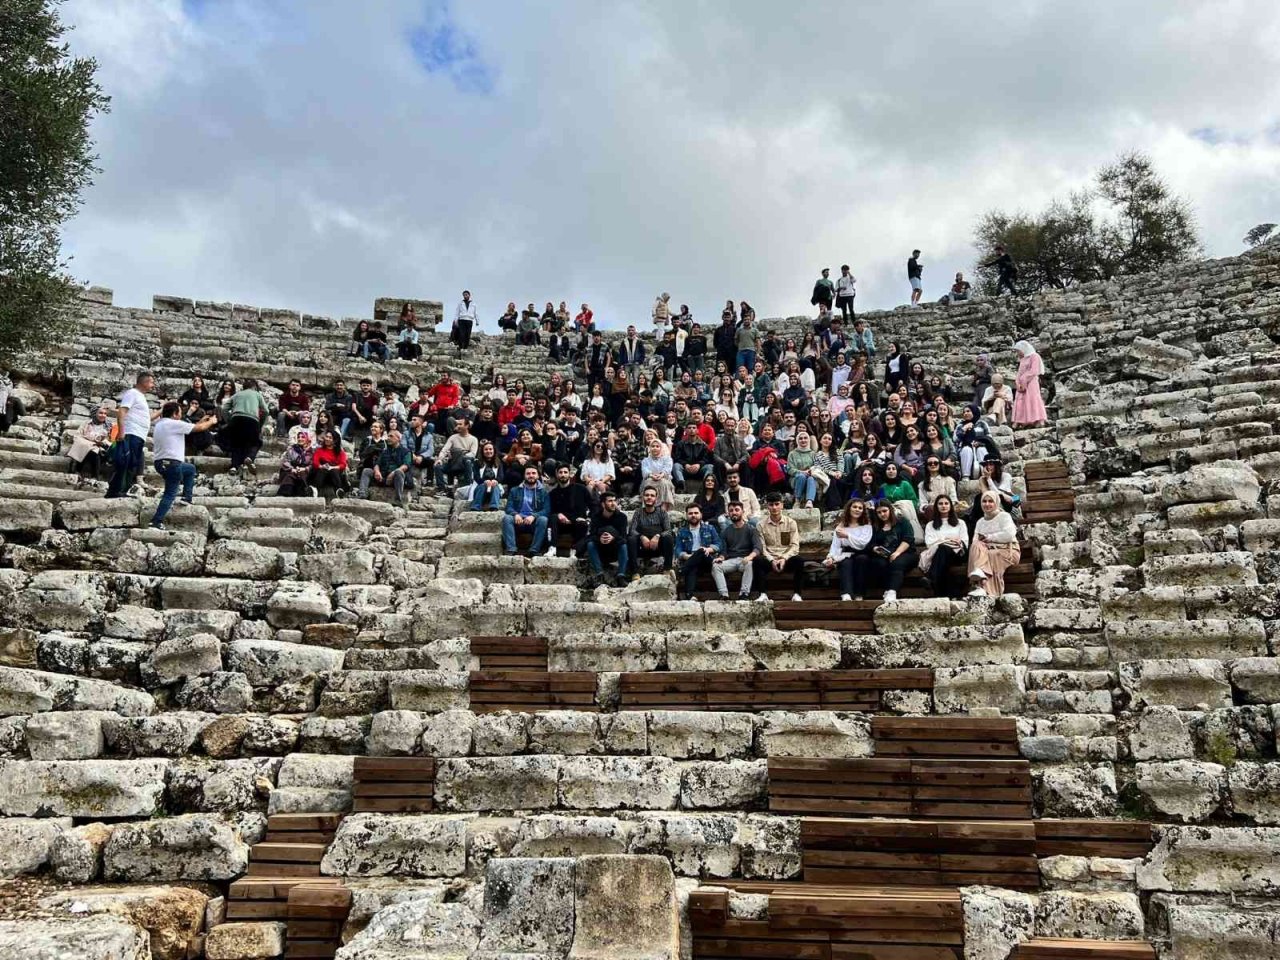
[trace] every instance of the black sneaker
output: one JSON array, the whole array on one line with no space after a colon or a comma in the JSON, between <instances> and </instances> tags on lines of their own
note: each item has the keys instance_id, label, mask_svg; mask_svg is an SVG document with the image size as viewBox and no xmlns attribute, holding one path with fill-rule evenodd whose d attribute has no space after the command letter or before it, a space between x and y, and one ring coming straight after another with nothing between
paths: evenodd
<instances>
[{"instance_id":1,"label":"black sneaker","mask_svg":"<svg viewBox=\"0 0 1280 960\"><path fill-rule=\"evenodd\" d=\"M624 588L630 585L630 581L625 575L620 575L616 577L615 586L619 588Z\"/></svg>"}]
</instances>

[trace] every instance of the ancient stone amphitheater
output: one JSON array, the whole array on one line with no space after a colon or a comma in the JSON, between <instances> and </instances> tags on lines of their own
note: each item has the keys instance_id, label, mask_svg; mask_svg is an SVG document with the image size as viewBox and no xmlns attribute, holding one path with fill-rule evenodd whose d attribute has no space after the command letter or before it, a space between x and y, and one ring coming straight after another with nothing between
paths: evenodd
<instances>
[{"instance_id":1,"label":"ancient stone amphitheater","mask_svg":"<svg viewBox=\"0 0 1280 960\"><path fill-rule=\"evenodd\" d=\"M1280 244L1247 255L1026 300L867 315L882 342L896 336L932 369L967 371L982 348L1008 371L1016 337L1034 337L1048 365L1053 427L1000 436L1025 499L1025 564L1010 577L1018 595L950 602L907 590L897 603L791 602L736 604L679 600L666 577L588 591L572 558L501 558L495 520L428 493L403 511L384 501L288 499L226 474L227 460L203 457L195 507L172 513L166 532L147 528L155 500L111 500L67 473L68 438L94 407L150 368L163 395L182 391L192 372L325 389L338 374L409 383L448 367L466 382L486 383L495 370L539 383L551 373L543 352L484 337L460 358L439 333L426 336L426 361L377 367L345 358L347 323L285 311L157 297L152 310L112 307L110 291L87 288L68 322L65 347L17 371L28 413L0 443L0 874L0 957L86 960L303 957L377 958L953 960L1280 957L1280 760L1280 657L1274 656L1280 611ZM832 517L798 511L806 545L824 543Z\"/></svg>"}]
</instances>

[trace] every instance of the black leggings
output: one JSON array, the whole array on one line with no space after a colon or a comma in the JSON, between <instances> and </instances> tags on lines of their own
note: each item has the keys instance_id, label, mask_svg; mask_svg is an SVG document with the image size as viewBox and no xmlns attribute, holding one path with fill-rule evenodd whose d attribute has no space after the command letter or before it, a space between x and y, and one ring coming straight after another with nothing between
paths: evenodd
<instances>
[{"instance_id":1,"label":"black leggings","mask_svg":"<svg viewBox=\"0 0 1280 960\"><path fill-rule=\"evenodd\" d=\"M860 596L865 596L867 583L872 580L884 580L886 591L898 591L902 586L906 573L918 564L918 555L914 549L909 549L891 561L885 557L869 552L856 554L851 560L852 588L846 592Z\"/></svg>"},{"instance_id":2,"label":"black leggings","mask_svg":"<svg viewBox=\"0 0 1280 960\"><path fill-rule=\"evenodd\" d=\"M967 557L967 549L958 552L944 546L939 546L935 552L927 572L927 577L935 596L945 597L950 595L949 586L949 571L952 566L958 563L963 563Z\"/></svg>"}]
</instances>

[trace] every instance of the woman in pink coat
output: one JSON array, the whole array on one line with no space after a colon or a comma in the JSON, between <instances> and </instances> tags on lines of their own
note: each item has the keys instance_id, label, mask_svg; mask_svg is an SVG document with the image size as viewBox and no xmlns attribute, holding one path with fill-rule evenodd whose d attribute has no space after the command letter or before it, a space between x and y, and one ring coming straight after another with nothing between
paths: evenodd
<instances>
[{"instance_id":1,"label":"woman in pink coat","mask_svg":"<svg viewBox=\"0 0 1280 960\"><path fill-rule=\"evenodd\" d=\"M1032 427L1047 423L1047 414L1040 391L1039 381L1043 370L1042 359L1029 342L1021 339L1014 346L1021 356L1015 383L1016 393L1013 409L1012 422L1014 426L1025 426Z\"/></svg>"}]
</instances>

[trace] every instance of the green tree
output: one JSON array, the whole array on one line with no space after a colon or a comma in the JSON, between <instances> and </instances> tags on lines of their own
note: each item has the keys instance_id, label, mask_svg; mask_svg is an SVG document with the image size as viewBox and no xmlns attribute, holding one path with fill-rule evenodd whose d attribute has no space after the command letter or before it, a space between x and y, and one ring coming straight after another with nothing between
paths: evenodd
<instances>
[{"instance_id":1,"label":"green tree","mask_svg":"<svg viewBox=\"0 0 1280 960\"><path fill-rule=\"evenodd\" d=\"M1128 154L1098 171L1093 187L1052 202L1041 214L989 212L980 217L974 232L975 245L985 254L975 268L978 288L990 294L996 290L996 270L988 265L996 244L1003 244L1019 266L1019 289L1067 288L1075 284L1142 272L1190 259L1200 251L1193 216L1187 202L1173 195L1156 173L1150 159L1141 154Z\"/></svg>"},{"instance_id":2,"label":"green tree","mask_svg":"<svg viewBox=\"0 0 1280 960\"><path fill-rule=\"evenodd\" d=\"M92 182L96 159L89 131L91 117L108 109L109 101L95 81L96 61L72 57L63 39L66 31L56 8L62 0L4 0L0 5L0 365L8 365L17 354L46 345L58 332L64 307L76 289L61 255L60 228L78 209L81 194Z\"/></svg>"},{"instance_id":3,"label":"green tree","mask_svg":"<svg viewBox=\"0 0 1280 960\"><path fill-rule=\"evenodd\" d=\"M1252 247L1259 245L1275 236L1280 236L1276 231L1279 225L1275 223L1261 223L1252 228L1244 237L1243 241L1247 246Z\"/></svg>"}]
</instances>

